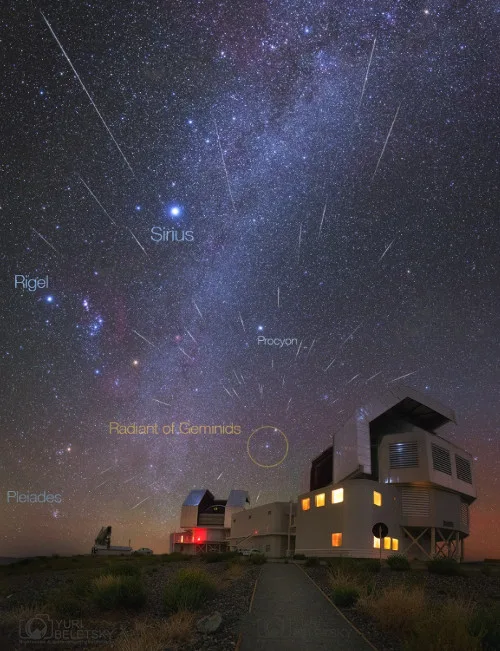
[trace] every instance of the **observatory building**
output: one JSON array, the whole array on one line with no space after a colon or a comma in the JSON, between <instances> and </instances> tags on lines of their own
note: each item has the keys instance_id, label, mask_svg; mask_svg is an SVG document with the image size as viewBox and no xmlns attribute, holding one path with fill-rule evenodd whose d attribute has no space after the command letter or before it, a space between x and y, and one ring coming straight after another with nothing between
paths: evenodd
<instances>
[{"instance_id":1,"label":"observatory building","mask_svg":"<svg viewBox=\"0 0 500 651\"><path fill-rule=\"evenodd\" d=\"M231 490L227 499L216 499L208 489L197 489L191 491L183 503L181 510L180 527L182 531L170 534L170 550L187 554L194 554L208 552L223 552L229 550L229 537L233 515L245 509L249 503L249 497L247 492L242 490Z\"/></svg>"},{"instance_id":2,"label":"observatory building","mask_svg":"<svg viewBox=\"0 0 500 651\"><path fill-rule=\"evenodd\" d=\"M333 444L311 462L309 492L299 495L296 522L296 552L311 556L385 557L396 552L424 560L437 556L453 557L457 560L463 560L465 539L469 534L469 506L477 498L471 455L439 435L438 431L446 424L456 422L454 413L427 396L400 385L358 410L333 438ZM381 540L371 530L380 523L386 525L387 532Z\"/></svg>"}]
</instances>

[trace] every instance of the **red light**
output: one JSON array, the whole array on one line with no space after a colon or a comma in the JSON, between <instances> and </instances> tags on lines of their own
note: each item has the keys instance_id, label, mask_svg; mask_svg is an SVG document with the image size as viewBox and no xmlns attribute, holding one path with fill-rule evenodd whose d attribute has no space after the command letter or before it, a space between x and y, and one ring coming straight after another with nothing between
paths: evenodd
<instances>
[{"instance_id":1,"label":"red light","mask_svg":"<svg viewBox=\"0 0 500 651\"><path fill-rule=\"evenodd\" d=\"M193 530L193 540L197 542L206 542L207 538L207 530L205 529L197 529Z\"/></svg>"}]
</instances>

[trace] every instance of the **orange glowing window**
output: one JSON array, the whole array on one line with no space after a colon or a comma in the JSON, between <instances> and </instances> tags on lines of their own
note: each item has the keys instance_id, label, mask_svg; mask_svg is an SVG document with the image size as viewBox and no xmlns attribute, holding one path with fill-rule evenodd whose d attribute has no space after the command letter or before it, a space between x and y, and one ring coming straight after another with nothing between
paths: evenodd
<instances>
[{"instance_id":1,"label":"orange glowing window","mask_svg":"<svg viewBox=\"0 0 500 651\"><path fill-rule=\"evenodd\" d=\"M180 542L183 543L184 541L184 535L181 535L180 538Z\"/></svg>"},{"instance_id":2,"label":"orange glowing window","mask_svg":"<svg viewBox=\"0 0 500 651\"><path fill-rule=\"evenodd\" d=\"M373 540L373 547L376 549L380 549L380 539L376 537L374 537Z\"/></svg>"},{"instance_id":3,"label":"orange glowing window","mask_svg":"<svg viewBox=\"0 0 500 651\"><path fill-rule=\"evenodd\" d=\"M373 504L377 506L382 506L382 496L380 492L374 491L373 492Z\"/></svg>"},{"instance_id":4,"label":"orange glowing window","mask_svg":"<svg viewBox=\"0 0 500 651\"><path fill-rule=\"evenodd\" d=\"M321 507L325 506L326 499L325 494L326 493L323 493L315 495L315 503L316 507Z\"/></svg>"},{"instance_id":5,"label":"orange glowing window","mask_svg":"<svg viewBox=\"0 0 500 651\"><path fill-rule=\"evenodd\" d=\"M302 500L302 510L305 511L309 510L310 508L310 498L305 498L303 499Z\"/></svg>"},{"instance_id":6,"label":"orange glowing window","mask_svg":"<svg viewBox=\"0 0 500 651\"><path fill-rule=\"evenodd\" d=\"M344 498L344 491L343 487L338 489L332 490L332 494L331 499L332 503L339 503L343 502Z\"/></svg>"},{"instance_id":7,"label":"orange glowing window","mask_svg":"<svg viewBox=\"0 0 500 651\"><path fill-rule=\"evenodd\" d=\"M399 543L398 539L393 538L392 541L392 550L394 551L398 551L399 547Z\"/></svg>"},{"instance_id":8,"label":"orange glowing window","mask_svg":"<svg viewBox=\"0 0 500 651\"><path fill-rule=\"evenodd\" d=\"M338 547L342 546L342 533L333 533L331 534L332 538L332 547Z\"/></svg>"},{"instance_id":9,"label":"orange glowing window","mask_svg":"<svg viewBox=\"0 0 500 651\"><path fill-rule=\"evenodd\" d=\"M385 539L384 537L384 549L386 550L390 550L391 548L391 539L390 537L386 537Z\"/></svg>"}]
</instances>

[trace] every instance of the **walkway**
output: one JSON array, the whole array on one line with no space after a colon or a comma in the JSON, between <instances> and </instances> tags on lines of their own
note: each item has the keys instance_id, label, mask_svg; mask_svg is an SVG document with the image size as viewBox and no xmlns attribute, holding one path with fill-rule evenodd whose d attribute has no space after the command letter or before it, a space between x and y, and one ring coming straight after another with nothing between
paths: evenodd
<instances>
[{"instance_id":1,"label":"walkway","mask_svg":"<svg viewBox=\"0 0 500 651\"><path fill-rule=\"evenodd\" d=\"M268 563L262 567L251 606L251 612L246 616L242 626L239 651L373 651L373 647L351 626L308 577L301 568L294 564Z\"/></svg>"}]
</instances>

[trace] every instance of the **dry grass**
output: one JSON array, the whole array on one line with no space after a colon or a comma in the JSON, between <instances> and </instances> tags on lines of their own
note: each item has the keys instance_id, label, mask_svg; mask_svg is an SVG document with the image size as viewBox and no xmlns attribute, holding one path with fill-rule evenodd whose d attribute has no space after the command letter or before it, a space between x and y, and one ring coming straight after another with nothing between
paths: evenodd
<instances>
[{"instance_id":1,"label":"dry grass","mask_svg":"<svg viewBox=\"0 0 500 651\"><path fill-rule=\"evenodd\" d=\"M406 647L408 651L457 651L480 651L482 647L481 642L482 634L471 634L470 629L470 623L475 611L475 606L472 602L459 599L448 599L440 606L436 608L429 608L423 618L415 624L413 633L408 639Z\"/></svg>"},{"instance_id":2,"label":"dry grass","mask_svg":"<svg viewBox=\"0 0 500 651\"><path fill-rule=\"evenodd\" d=\"M225 572L225 577L231 580L236 580L242 577L245 572L245 568L240 564L235 563L231 563Z\"/></svg>"},{"instance_id":3,"label":"dry grass","mask_svg":"<svg viewBox=\"0 0 500 651\"><path fill-rule=\"evenodd\" d=\"M370 591L373 585L371 581L367 580L367 577L343 567L330 569L328 573L328 580L331 587L337 590L345 590L354 589L358 591L360 595L366 596Z\"/></svg>"},{"instance_id":4,"label":"dry grass","mask_svg":"<svg viewBox=\"0 0 500 651\"><path fill-rule=\"evenodd\" d=\"M167 645L182 648L190 640L194 626L195 614L183 611L174 614L166 620L157 620L149 618L138 618L134 620L134 630L122 634L115 639L111 648L116 651L163 651Z\"/></svg>"},{"instance_id":5,"label":"dry grass","mask_svg":"<svg viewBox=\"0 0 500 651\"><path fill-rule=\"evenodd\" d=\"M426 608L425 594L422 587L410 587L403 585L397 585L386 588L380 595L374 594L361 596L357 605L361 610L376 621L380 628L398 635L407 635L413 630L417 624L425 618Z\"/></svg>"},{"instance_id":6,"label":"dry grass","mask_svg":"<svg viewBox=\"0 0 500 651\"><path fill-rule=\"evenodd\" d=\"M30 606L20 606L13 609L0 612L0 627L6 629L10 629L13 627L18 627L21 622L31 619L37 615L47 613L48 606L44 604L39 606L35 604Z\"/></svg>"}]
</instances>

